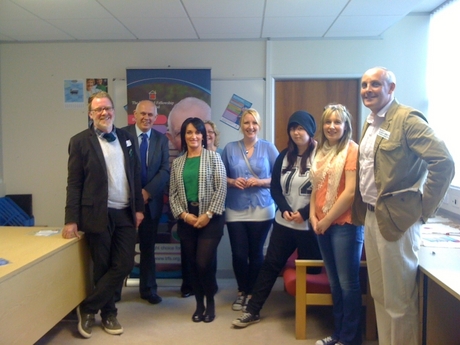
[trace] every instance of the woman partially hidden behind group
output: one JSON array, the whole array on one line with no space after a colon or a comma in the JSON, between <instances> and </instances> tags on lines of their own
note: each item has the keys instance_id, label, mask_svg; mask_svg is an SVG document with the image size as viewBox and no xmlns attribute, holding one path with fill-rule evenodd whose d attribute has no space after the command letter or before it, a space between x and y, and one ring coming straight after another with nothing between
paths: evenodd
<instances>
[{"instance_id":1,"label":"woman partially hidden behind group","mask_svg":"<svg viewBox=\"0 0 460 345\"><path fill-rule=\"evenodd\" d=\"M318 145L311 172L313 189L310 206L310 221L317 236L319 245L326 269L331 288L333 303L334 331L332 335L317 341L315 345L361 345L361 330L360 326L361 306L361 295L359 277L360 258L362 254L363 238L363 228L352 224L351 217L351 205L354 197L358 149L358 145L351 140L352 131L350 114L345 107L339 104L334 104L326 107L323 113L321 121L322 129L319 136Z\"/></svg>"},{"instance_id":2,"label":"woman partially hidden behind group","mask_svg":"<svg viewBox=\"0 0 460 345\"><path fill-rule=\"evenodd\" d=\"M259 113L254 109L248 109L243 112L240 122L240 129L243 134L243 139L238 141L228 143L225 147L222 157L227 173L228 192L226 204L226 218L232 253L233 267L238 286L238 295L232 306L232 310L243 310L252 294L253 287L263 261L263 246L275 215L275 206L269 190L273 166L278 154L276 147L266 140L258 139L258 135L261 125L261 119Z\"/></svg>"},{"instance_id":3,"label":"woman partially hidden behind group","mask_svg":"<svg viewBox=\"0 0 460 345\"><path fill-rule=\"evenodd\" d=\"M173 216L178 219L178 234L181 240L186 260L190 262L191 278L196 300L196 309L192 317L193 322L212 322L215 317L215 308L214 295L217 287L214 263L218 245L222 237L225 220L224 214L227 185L225 168L218 153L207 149L207 139L205 126L202 120L198 118L187 118L182 125L181 134L182 150L184 154L174 160L171 167L170 190L170 205Z\"/></svg>"}]
</instances>

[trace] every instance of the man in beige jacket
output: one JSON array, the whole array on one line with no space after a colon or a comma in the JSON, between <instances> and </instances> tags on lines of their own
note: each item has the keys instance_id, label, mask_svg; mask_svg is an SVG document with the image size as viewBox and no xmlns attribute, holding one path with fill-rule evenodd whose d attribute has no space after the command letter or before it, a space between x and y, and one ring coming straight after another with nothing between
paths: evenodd
<instances>
[{"instance_id":1,"label":"man in beige jacket","mask_svg":"<svg viewBox=\"0 0 460 345\"><path fill-rule=\"evenodd\" d=\"M379 344L406 345L418 345L418 293L416 280L420 239L420 225L435 214L447 190L454 175L454 162L444 142L436 136L421 112L398 103L394 96L396 81L393 73L384 68L376 67L365 72L361 81L361 95L363 103L371 112L365 122L359 150L357 187L353 207L353 223L365 225L365 243L371 292L375 302L379 340Z\"/></svg>"}]
</instances>

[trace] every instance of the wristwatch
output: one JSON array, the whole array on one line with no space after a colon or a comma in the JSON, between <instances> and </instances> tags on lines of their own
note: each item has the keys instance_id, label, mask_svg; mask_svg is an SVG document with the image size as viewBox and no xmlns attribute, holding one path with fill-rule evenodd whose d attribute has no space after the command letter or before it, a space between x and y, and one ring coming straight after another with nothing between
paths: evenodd
<instances>
[{"instance_id":1,"label":"wristwatch","mask_svg":"<svg viewBox=\"0 0 460 345\"><path fill-rule=\"evenodd\" d=\"M212 219L213 217L213 213L209 211L207 211L206 214L209 219Z\"/></svg>"}]
</instances>

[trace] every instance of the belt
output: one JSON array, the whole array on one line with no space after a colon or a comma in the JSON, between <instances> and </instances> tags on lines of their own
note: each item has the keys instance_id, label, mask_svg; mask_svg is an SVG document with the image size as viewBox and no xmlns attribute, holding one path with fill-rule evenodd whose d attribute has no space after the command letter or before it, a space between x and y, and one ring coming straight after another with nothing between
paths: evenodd
<instances>
[{"instance_id":1,"label":"belt","mask_svg":"<svg viewBox=\"0 0 460 345\"><path fill-rule=\"evenodd\" d=\"M188 204L194 207L199 207L199 202L188 202Z\"/></svg>"},{"instance_id":2,"label":"belt","mask_svg":"<svg viewBox=\"0 0 460 345\"><path fill-rule=\"evenodd\" d=\"M372 211L370 212L375 212L375 206L374 206L370 204L366 204L367 206L367 210Z\"/></svg>"}]
</instances>

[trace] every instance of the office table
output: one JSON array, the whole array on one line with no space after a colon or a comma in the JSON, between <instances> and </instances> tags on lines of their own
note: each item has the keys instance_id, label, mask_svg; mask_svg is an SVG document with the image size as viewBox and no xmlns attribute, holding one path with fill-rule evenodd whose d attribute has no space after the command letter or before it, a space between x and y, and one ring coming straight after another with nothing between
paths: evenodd
<instances>
[{"instance_id":1,"label":"office table","mask_svg":"<svg viewBox=\"0 0 460 345\"><path fill-rule=\"evenodd\" d=\"M33 344L77 306L86 296L90 286L90 258L88 249L85 241L77 239L63 239L60 233L46 237L33 236L37 231L47 229L42 227L0 227L0 257L11 262L6 265L0 267L0 344Z\"/></svg>"},{"instance_id":2,"label":"office table","mask_svg":"<svg viewBox=\"0 0 460 345\"><path fill-rule=\"evenodd\" d=\"M420 311L422 325L421 329L422 335L421 339L423 345L434 345L443 344L456 345L460 344L460 249L445 248L421 247L419 254L419 265Z\"/></svg>"}]
</instances>

